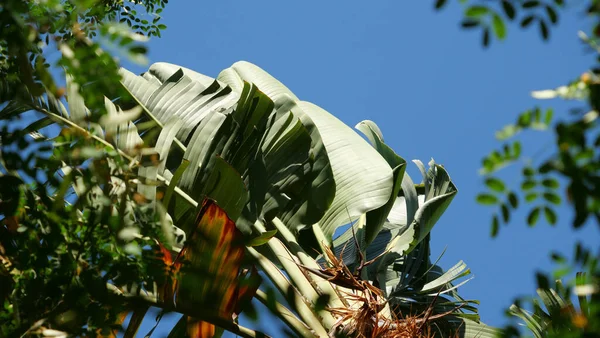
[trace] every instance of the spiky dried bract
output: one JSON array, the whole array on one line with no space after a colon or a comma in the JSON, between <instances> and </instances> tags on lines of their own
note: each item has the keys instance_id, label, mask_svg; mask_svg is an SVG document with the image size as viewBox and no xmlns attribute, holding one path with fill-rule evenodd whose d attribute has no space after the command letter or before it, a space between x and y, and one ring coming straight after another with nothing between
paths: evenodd
<instances>
[{"instance_id":1,"label":"spiky dried bract","mask_svg":"<svg viewBox=\"0 0 600 338\"><path fill-rule=\"evenodd\" d=\"M392 312L390 317L381 313L387 304L382 291L368 281L361 279L360 272L352 273L341 257L337 258L329 247L324 246L325 254L330 266L325 266L318 270L302 266L301 267L309 272L321 277L338 286L348 289L349 291L340 290L340 294L344 296L346 307L330 308L326 309L337 319L330 332L330 337L382 338L428 338L433 337L430 325L432 321L450 315L459 308L440 314L432 315L435 301L420 315L416 315L399 318ZM371 261L366 264L361 261L361 267L371 263Z\"/></svg>"}]
</instances>

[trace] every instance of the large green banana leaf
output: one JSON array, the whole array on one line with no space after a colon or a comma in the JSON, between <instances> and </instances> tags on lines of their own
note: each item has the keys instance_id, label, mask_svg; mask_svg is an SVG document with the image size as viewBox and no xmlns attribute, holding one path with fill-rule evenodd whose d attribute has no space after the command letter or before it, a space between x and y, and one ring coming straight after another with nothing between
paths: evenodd
<instances>
[{"instance_id":1,"label":"large green banana leaf","mask_svg":"<svg viewBox=\"0 0 600 338\"><path fill-rule=\"evenodd\" d=\"M122 71L123 83L138 103L144 106L149 116L163 126L173 119L181 120L183 124L168 133L175 134L184 153L183 158L190 161L190 168L182 176L179 187L197 200L203 196L209 196L217 200L237 222L241 229L247 231L257 217L279 217L296 230L319 221L331 203L334 192L335 182L332 178L327 153L323 151L320 135L309 119L300 119L290 110L294 103L276 105L254 85L241 81L234 82L232 68L223 72L220 78L227 82L212 79L189 70L165 63L152 65L149 71L141 76L136 76L125 70ZM249 192L247 198L231 206L222 203L223 196L215 196L221 191L228 191L227 196L232 195L227 186L230 182L221 180L207 192L207 181L214 169L217 156L224 159L244 182Z\"/></svg>"},{"instance_id":2,"label":"large green banana leaf","mask_svg":"<svg viewBox=\"0 0 600 338\"><path fill-rule=\"evenodd\" d=\"M313 136L317 131L320 135L322 144L313 144L316 156L325 151L329 160L335 183L335 198L319 222L321 228L326 236L331 237L336 228L358 218L362 214L380 207L388 202L393 188L393 171L382 156L354 131L334 116L314 104L300 100L286 87L270 75L255 65L245 62L237 62L229 69L221 73L219 79L226 79L232 88L239 88L243 81L255 84L259 89L272 99L276 107L286 107L301 120ZM321 173L313 184L322 185L327 176ZM283 218L284 221L289 222L289 218Z\"/></svg>"}]
</instances>

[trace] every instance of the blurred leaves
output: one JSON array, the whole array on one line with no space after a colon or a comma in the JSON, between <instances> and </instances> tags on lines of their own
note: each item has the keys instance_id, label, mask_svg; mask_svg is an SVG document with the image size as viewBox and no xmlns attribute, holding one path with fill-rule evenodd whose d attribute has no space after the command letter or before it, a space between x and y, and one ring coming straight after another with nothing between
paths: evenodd
<instances>
[{"instance_id":1,"label":"blurred leaves","mask_svg":"<svg viewBox=\"0 0 600 338\"><path fill-rule=\"evenodd\" d=\"M556 25L559 20L559 15L558 10L563 7L562 1L524 1L516 0L482 1L465 0L460 2L464 9L464 17L461 23L462 28L471 30L477 28L481 31L481 42L484 47L488 47L491 42L492 36L501 41L506 38L508 29L508 24L513 21L519 22L519 27L524 29L530 26L533 22L538 21L539 33L543 40L548 40L550 37L550 25ZM448 3L445 1L436 1L435 5L436 11L441 9Z\"/></svg>"},{"instance_id":2,"label":"blurred leaves","mask_svg":"<svg viewBox=\"0 0 600 338\"><path fill-rule=\"evenodd\" d=\"M600 106L600 68L595 66L568 84L553 89L532 91L531 96L538 99L553 99L576 100L585 105L572 110L571 114L555 122L552 109L548 109L544 112L539 108L528 110L518 116L516 123L508 125L496 133L496 138L504 143L501 149L493 151L483 159L481 172L484 176L485 191L477 195L476 200L481 204L493 206L497 209L491 216L491 237L498 235L501 220L508 224L511 211L519 207L519 195L530 207L526 214L526 223L530 226L537 225L542 214L547 224L554 225L560 220L556 207L565 201L573 211L574 217L571 223L573 228L580 228L592 218L600 226L600 169L600 139L597 120ZM540 301L536 299L530 302L533 312L522 306L518 300L509 310L509 314L520 318L535 337L594 337L600 335L600 297L598 263L600 252L588 250L577 242L574 262L570 263L560 254L552 252L552 258L558 266L553 275L556 281L554 286L550 277L540 272L536 276ZM504 18L516 22L523 29L536 26L542 40L550 40L552 27L559 23L564 1L461 1L466 7L465 16L470 23L463 28L478 28L482 30L484 47L489 44L489 26L493 25L496 39L503 40L505 33L500 21ZM588 19L592 20L594 26L590 33L579 32L579 37L588 49L594 52L600 63L600 8L597 1L585 1L575 5L584 6ZM554 143L539 150L529 158L521 154L521 143L528 147L532 141L522 142L516 139L522 131L546 131L554 135ZM502 200L506 191L516 184L508 184L498 177L500 169L517 164L523 167L520 188L507 194L508 204ZM503 330L502 337L519 337L519 331L514 325ZM580 272L566 286L558 279L571 276L578 268ZM579 309L571 303L573 293L577 295ZM473 12L480 13L474 20ZM498 15L500 7L503 17ZM513 150L516 144L519 151Z\"/></svg>"},{"instance_id":3,"label":"blurred leaves","mask_svg":"<svg viewBox=\"0 0 600 338\"><path fill-rule=\"evenodd\" d=\"M120 300L112 298L106 286L108 282L118 285L138 284L148 287L162 274L162 267L154 252L155 242L145 238L161 236L160 220L150 217L148 208L142 204L133 209L124 208L134 200L135 191L130 164L114 152L100 150L101 155L83 167L85 159L73 155L92 145L86 139L66 132L57 137L57 141L70 140L55 148L54 152L42 151L48 144L44 139L23 142L25 134L7 129L4 125L0 135L3 141L1 147L2 163L0 180L11 184L0 189L3 223L0 227L0 278L3 290L12 291L0 294L5 307L0 313L1 335L8 336L25 334L38 320L44 320L44 326L80 335L88 335L97 329L109 332L121 326L117 322L125 304ZM123 182L123 190L110 190L110 182ZM65 162L77 166L77 170L63 171ZM72 186L76 182L85 189L75 195ZM119 236L126 231L132 230L142 236ZM136 219L136 226L129 225L128 219Z\"/></svg>"},{"instance_id":4,"label":"blurred leaves","mask_svg":"<svg viewBox=\"0 0 600 338\"><path fill-rule=\"evenodd\" d=\"M510 308L508 313L520 319L532 333L536 337L596 337L600 332L600 308L598 304L598 294L600 290L600 273L598 269L598 257L590 250L578 243L575 247L575 257L571 263L562 256L556 253L552 255L554 263L558 265L550 277L547 273L537 272L536 277L538 298L533 299L517 300ZM519 337L516 327L510 326L505 328L502 337ZM560 279L566 277L570 278L565 285ZM525 302L531 306L526 307L521 304ZM572 276L572 271L581 271Z\"/></svg>"},{"instance_id":5,"label":"blurred leaves","mask_svg":"<svg viewBox=\"0 0 600 338\"><path fill-rule=\"evenodd\" d=\"M476 199L482 205L495 205L499 207L498 214L493 214L491 219L492 235L498 234L498 224L501 219L506 225L510 219L511 212L519 207L519 200L521 199L528 203L538 202L540 204L532 209L527 216L527 225L532 226L537 223L542 210L548 223L554 225L557 221L557 215L553 208L561 203L560 193L558 193L560 186L558 179L547 168L550 162L546 162L545 168L535 168L529 164L531 160L522 158L522 150L521 141L515 138L525 131L545 131L550 130L554 111L550 109L543 111L539 106L519 114L514 124L509 124L496 133L496 138L504 143L503 147L499 150L492 151L489 155L482 160L482 168L479 172L486 176L484 180L487 191L478 195ZM508 184L498 176L492 176L505 167L523 162L527 163L522 168L522 181L518 190L509 191ZM544 201L539 202L540 198Z\"/></svg>"},{"instance_id":6,"label":"blurred leaves","mask_svg":"<svg viewBox=\"0 0 600 338\"><path fill-rule=\"evenodd\" d=\"M55 122L54 117L42 119L30 112L36 121L22 130L15 129L15 116L30 110L44 110L57 113L56 118L68 115L63 98L67 92L52 75L57 70L67 72L74 83L82 84L67 93L74 105L77 96L87 103L87 112L70 107L71 114L81 113L81 125L98 122L105 112L104 95L119 95L118 63L111 53L122 53L131 60L143 62L146 51L143 44L147 37L160 35L160 13L166 4L165 0L118 1L109 0L36 1L5 0L0 5L0 113L1 122L0 177L0 212L3 219L0 228L0 298L3 308L0 312L0 336L18 336L53 331L82 336L109 335L120 329L126 304L108 289L107 285L127 285L149 290L156 279L160 279L164 266L157 254L156 243L148 238L164 238L162 222L137 193L136 175L140 164L131 162L114 150L92 140L74 125L60 130L54 129L53 144L37 131ZM118 24L123 15L132 21ZM111 44L112 51L105 50Z\"/></svg>"},{"instance_id":7,"label":"blurred leaves","mask_svg":"<svg viewBox=\"0 0 600 338\"><path fill-rule=\"evenodd\" d=\"M83 93L85 102L92 112L103 112L103 95L119 94L117 84L119 80L117 59L113 57L112 53L122 54L135 62L145 62L143 42L145 37L160 35L160 30L166 28L160 22L160 13L168 1L163 0L118 1L112 0L82 0L66 1L62 0L34 1L5 0L0 11L0 20L3 24L0 28L0 76L3 88L9 91L0 95L0 103L24 93L36 96L44 95L44 87L59 98L64 94L64 90L59 88L51 74L53 67L61 67L74 78L76 82L87 86L91 89ZM46 61L46 57L56 51L60 52L57 60L52 65ZM110 54L103 49L112 46Z\"/></svg>"}]
</instances>

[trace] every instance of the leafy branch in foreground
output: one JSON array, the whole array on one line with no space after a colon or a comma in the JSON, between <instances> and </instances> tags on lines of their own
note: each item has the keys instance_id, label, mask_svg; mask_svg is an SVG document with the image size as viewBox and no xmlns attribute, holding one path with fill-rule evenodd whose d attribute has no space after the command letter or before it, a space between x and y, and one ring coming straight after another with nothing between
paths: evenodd
<instances>
[{"instance_id":1,"label":"leafy branch in foreground","mask_svg":"<svg viewBox=\"0 0 600 338\"><path fill-rule=\"evenodd\" d=\"M160 31L167 28L161 21L161 13L168 1L164 0L144 0L126 1L104 0L51 0L45 1L23 0L2 0L0 4L0 75L3 83L0 89L0 101L4 102L23 95L32 94L36 96L44 95L47 90L59 98L65 94L65 89L61 87L62 79L55 80L56 68L62 68L80 84L84 85L89 89L82 93L89 109L94 112L103 111L103 95L121 95L115 89L119 89L118 61L117 57L124 56L135 62L145 62L146 49L142 43L150 36L160 36ZM59 58L55 58L56 52L60 52ZM107 54L106 49L112 52Z\"/></svg>"},{"instance_id":2,"label":"leafy branch in foreground","mask_svg":"<svg viewBox=\"0 0 600 338\"><path fill-rule=\"evenodd\" d=\"M492 217L492 236L497 236L501 223L508 224L514 210L525 205L532 205L526 217L527 224L534 227L543 216L548 224L555 225L560 221L556 208L566 201L573 210L574 217L570 222L574 230L588 224L600 224L600 202L598 193L600 182L598 174L600 166L598 120L600 84L599 69L593 68L568 84L554 89L531 92L533 97L539 99L558 98L582 102L569 117L554 121L552 110L548 109L545 113L539 108L527 111L519 116L516 123L507 126L496 134L497 139L505 142L502 151L495 151L483 159L483 172L487 191L478 195L477 200L480 204L496 206L498 210ZM598 253L587 251L581 243L576 243L576 263L566 264L563 258L555 279L570 278L563 293L561 284L557 284L556 290L550 287L549 278L538 272L539 291L546 306L546 312L534 301L532 315L516 304L509 313L522 318L536 337L582 337L598 335L597 318L599 283L597 276ZM527 130L549 130L554 137L553 143L522 162L521 143L516 138L520 132ZM514 164L522 164L522 180L519 188L510 188L497 173L501 168ZM581 308L577 313L571 304L571 289L578 290L582 276L587 276L585 297L579 297ZM580 32L579 37L590 50L598 54L598 35L600 31L596 26L590 36ZM597 23L599 8L596 0L589 3L588 12ZM574 275L574 267L581 267L584 274ZM512 329L506 333L513 336L517 332ZM554 252L553 258L561 257ZM543 297L551 294L550 300Z\"/></svg>"}]
</instances>

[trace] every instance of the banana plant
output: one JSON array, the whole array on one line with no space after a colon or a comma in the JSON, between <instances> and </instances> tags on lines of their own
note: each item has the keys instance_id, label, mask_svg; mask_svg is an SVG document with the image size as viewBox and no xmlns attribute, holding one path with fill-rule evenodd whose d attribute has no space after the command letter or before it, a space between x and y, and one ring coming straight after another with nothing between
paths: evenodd
<instances>
[{"instance_id":1,"label":"banana plant","mask_svg":"<svg viewBox=\"0 0 600 338\"><path fill-rule=\"evenodd\" d=\"M366 337L426 336L455 334L466 337L493 337L497 331L479 322L474 301L463 300L456 291L470 272L462 261L447 271L429 260L430 232L458 191L443 166L430 162L428 171L420 161L414 161L423 175L423 182L416 185L406 173L406 162L385 144L382 133L373 121L364 121L356 125L363 137L325 110L298 97L262 69L247 62L237 62L214 79L177 65L156 63L140 76L121 69L122 85L129 94L116 99L106 99L106 113L96 120L81 101L78 85L68 80L68 109L49 93L44 99L10 101L0 112L2 119L33 109L47 115L26 128L33 132L52 123L73 128L119 154L130 164L138 163L135 184L140 198L165 224L164 238L155 238L166 266L166 277L152 286L110 285L114 292L133 300L142 297L145 303L184 313L182 320L173 328L172 335L218 336L222 328L250 338L261 333L240 326L235 320L250 294L268 307L299 337L353 336ZM252 278L255 265L268 281L259 288L245 287L243 275ZM134 336L140 321L132 319L126 332ZM338 227L348 227L340 237L332 238ZM194 310L211 303L215 312ZM146 307L142 307L132 318L143 318ZM271 297L270 284L277 290L279 297ZM123 183L116 180L116 195ZM127 227L135 228L134 215ZM86 193L76 184L73 189Z\"/></svg>"}]
</instances>

